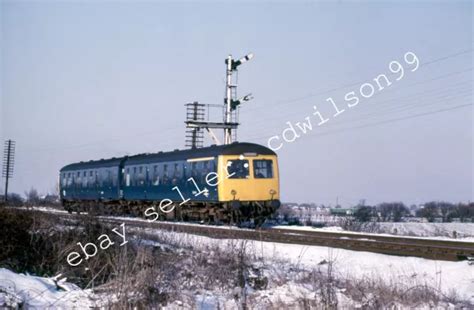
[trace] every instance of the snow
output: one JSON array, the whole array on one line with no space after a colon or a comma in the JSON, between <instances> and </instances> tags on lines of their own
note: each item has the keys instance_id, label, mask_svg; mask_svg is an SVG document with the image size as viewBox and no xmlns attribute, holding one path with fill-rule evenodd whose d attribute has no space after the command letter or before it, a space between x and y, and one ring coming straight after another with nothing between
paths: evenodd
<instances>
[{"instance_id":1,"label":"snow","mask_svg":"<svg viewBox=\"0 0 474 310\"><path fill-rule=\"evenodd\" d=\"M19 207L19 209L21 209L37 211L51 213L60 213L64 214L65 213L69 213L65 210L63 210L49 207L41 206L34 206L30 207ZM17 206L16 208L18 208Z\"/></svg>"},{"instance_id":2,"label":"snow","mask_svg":"<svg viewBox=\"0 0 474 310\"><path fill-rule=\"evenodd\" d=\"M309 226L274 226L275 229L282 229L298 231L328 232L333 233L340 233L357 235L370 236L401 237L406 238L417 239L444 240L464 242L474 241L474 224L472 223L376 223L379 225L383 225L387 228L383 229L384 233L375 233L361 232L347 231L339 227L334 226L321 228L317 228ZM454 230L458 232L459 238L455 239L449 236L448 231L453 232ZM390 233L388 231L394 231L393 228L398 228L398 234ZM466 237L472 235L473 237Z\"/></svg>"},{"instance_id":3,"label":"snow","mask_svg":"<svg viewBox=\"0 0 474 310\"><path fill-rule=\"evenodd\" d=\"M47 278L21 274L17 274L5 268L0 268L0 307L6 306L13 308L19 307L32 308L65 308L69 309L78 308L88 308L93 306L94 304L90 298L91 290L82 290L73 284L61 281L61 288L57 286L52 278Z\"/></svg>"},{"instance_id":4,"label":"snow","mask_svg":"<svg viewBox=\"0 0 474 310\"><path fill-rule=\"evenodd\" d=\"M434 286L447 295L453 290L461 297L474 302L474 265L470 266L466 261L457 262L437 261L420 258L395 256L366 252L362 252L319 246L312 246L255 241L245 241L249 251L257 259L275 267L280 262L296 265L306 270L312 270L325 261L334 260L336 276L345 279L379 279L398 287L408 287L425 284ZM69 292L58 290L52 279L16 274L6 269L0 269L0 303L19 304L23 301L33 307L83 308L93 304L93 297L88 290L82 291L71 284ZM390 233L395 227L399 235L404 234L421 236L417 238L448 239L442 234L454 230L463 236L474 236L474 224L464 223L382 223ZM159 235L163 240L174 241L180 247L188 247L205 251L213 247L229 250L229 244L237 241L230 239L217 239L184 233L172 232L155 228L128 228L152 235ZM261 299L276 301L277 297L286 301L297 295L302 296L309 292L306 288L288 284L262 291ZM202 309L211 309L230 302L206 292L193 292L193 304ZM339 227L329 227L321 229L293 226L276 226L281 229L341 232L350 234ZM144 243L151 246L167 247L168 242L163 243L148 240ZM124 217L123 220L146 221L146 219ZM172 303L177 308L181 308L179 303ZM433 238L432 234L440 237Z\"/></svg>"},{"instance_id":5,"label":"snow","mask_svg":"<svg viewBox=\"0 0 474 310\"><path fill-rule=\"evenodd\" d=\"M459 237L464 238L471 237L470 240L474 240L474 223L410 223L406 222L398 223L382 222L384 223L377 223L382 233L386 233L393 234L396 230L396 234L402 235L426 237L437 236L452 237L455 230L458 236Z\"/></svg>"},{"instance_id":6,"label":"snow","mask_svg":"<svg viewBox=\"0 0 474 310\"><path fill-rule=\"evenodd\" d=\"M99 216L98 218L106 219L110 219L115 221L118 220L138 222L151 223L155 223L164 225L183 226L190 226L205 227L222 229L243 230L254 230L247 228L240 228L235 226L223 225L211 225L200 223L192 222L164 221L160 220L152 221L151 220L139 217L135 217L131 216L132 217L120 216Z\"/></svg>"},{"instance_id":7,"label":"snow","mask_svg":"<svg viewBox=\"0 0 474 310\"><path fill-rule=\"evenodd\" d=\"M335 261L335 269L342 278L362 279L366 278L379 279L403 287L426 283L431 285L435 285L447 295L453 289L461 296L474 302L474 266L470 266L466 261L455 262L430 260L421 258L396 256L366 252L353 251L320 246L310 246L257 241L247 241L248 249L258 258L268 262L285 261L301 266L309 270L314 268L323 261L327 261L332 257ZM174 238L179 241L182 246L196 247L204 249L215 246L225 248L229 242L235 242L235 240L225 239L214 239L207 237L188 234L164 231L146 228L141 230L151 234L158 234L170 240Z\"/></svg>"}]
</instances>

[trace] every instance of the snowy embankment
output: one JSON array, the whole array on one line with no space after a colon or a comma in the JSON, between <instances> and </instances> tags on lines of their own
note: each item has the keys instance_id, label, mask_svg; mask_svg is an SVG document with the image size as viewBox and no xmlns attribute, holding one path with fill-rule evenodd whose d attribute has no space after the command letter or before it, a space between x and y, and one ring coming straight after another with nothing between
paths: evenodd
<instances>
[{"instance_id":1,"label":"snowy embankment","mask_svg":"<svg viewBox=\"0 0 474 310\"><path fill-rule=\"evenodd\" d=\"M367 236L368 235L392 237L402 237L418 239L444 240L466 242L474 242L474 231L474 224L468 223L463 226L458 231L456 239L446 233L449 229L458 226L451 225L442 227L445 224L455 224L453 223L425 223L425 228L413 226L411 230L409 227L405 227L405 230L401 233L394 229L390 230L393 224L401 224L394 227L404 227L405 224L410 224L423 225L419 223L375 223L378 225L382 225L389 224L385 229L381 228L377 229L378 232L351 231L345 230L338 226L332 226L320 228L316 228L309 226L274 226L274 228L279 229L308 231L338 233L361 235ZM435 224L441 224L439 226Z\"/></svg>"},{"instance_id":2,"label":"snowy embankment","mask_svg":"<svg viewBox=\"0 0 474 310\"><path fill-rule=\"evenodd\" d=\"M86 308L94 306L93 302L90 298L91 294L91 290L82 290L73 284L62 281L58 284L51 278L40 277L15 273L5 268L0 268L0 306L10 308L34 308L38 309L51 308L57 309Z\"/></svg>"},{"instance_id":3,"label":"snowy embankment","mask_svg":"<svg viewBox=\"0 0 474 310\"><path fill-rule=\"evenodd\" d=\"M331 298L326 292L330 291L337 295L338 307L344 308L369 307L376 308L381 305L405 307L438 307L443 308L463 305L468 308L474 305L474 267L465 262L449 262L336 249L327 247L227 239L216 239L184 233L171 232L153 228L135 228L127 224L127 236L136 235L130 244L141 243L144 247L163 248L160 252L166 260L158 260L158 274L168 281L157 280L156 284L159 289L172 289L166 302L168 309L183 308L237 308L243 300L253 308L303 308L303 304L311 301L318 303ZM32 305L38 308L84 308L90 305L100 306L98 301L114 294L113 286L102 297L88 290L82 291L73 285L68 292L58 288L52 279L15 274L5 269L0 269L0 304L19 305ZM245 276L245 287L233 284L238 272ZM137 285L129 278L124 278L133 288ZM237 262L229 261L229 257L238 258ZM137 217L135 221L147 221Z\"/></svg>"},{"instance_id":4,"label":"snowy embankment","mask_svg":"<svg viewBox=\"0 0 474 310\"><path fill-rule=\"evenodd\" d=\"M269 304L274 306L279 305L283 307L292 305L306 298L314 298L316 290L311 284L300 280L310 272L322 268L323 274L330 262L336 278L353 283L362 280L382 283L403 290L425 285L432 286L447 296L455 295L465 300L469 300L474 304L474 266L470 266L465 262L450 262L429 260L418 258L393 256L364 252L360 252L317 246L308 246L268 242L216 239L184 233L177 233L154 229L129 228L128 233L133 231L142 232L158 237L159 242L152 241L142 242L148 246L163 246L175 248L187 248L190 253L207 253L211 258L218 248L223 252L236 256L237 242L243 242L252 264L262 270L269 279L268 288L257 290L249 289L247 293L253 307L264 307ZM17 274L5 269L0 269L0 305L7 305L11 307L23 306L41 308L85 308L97 306L100 298L90 290L81 290L74 285L62 282L59 286L53 279ZM180 298L171 301L167 309L184 308L192 308L207 309L221 307L234 308L238 306L233 296L236 292L227 292L220 290L188 290L179 288ZM340 307L355 307L364 305L353 300L342 289L337 292ZM185 265L176 266L177 270L188 269L199 276L200 265L196 265L196 261L191 261L189 266Z\"/></svg>"},{"instance_id":5,"label":"snowy embankment","mask_svg":"<svg viewBox=\"0 0 474 310\"><path fill-rule=\"evenodd\" d=\"M281 263L294 265L307 270L312 270L323 264L332 261L338 277L345 279L371 279L375 281L381 281L402 288L409 288L418 285L428 285L433 286L444 294L449 295L454 292L459 296L474 303L474 266L470 266L466 261L454 262L430 260L421 258L395 256L365 252L354 251L318 246L310 246L254 241L247 241L247 248L258 261L262 261L271 266ZM182 233L166 232L154 229L140 229L148 234L155 234L166 240L179 240L180 246L203 250L218 247L225 249L232 240L224 239L217 240L212 238Z\"/></svg>"},{"instance_id":6,"label":"snowy embankment","mask_svg":"<svg viewBox=\"0 0 474 310\"><path fill-rule=\"evenodd\" d=\"M474 223L410 223L406 222L398 223L385 222L381 223L378 223L378 232L382 233L403 235L410 236L431 237L436 236L453 238L454 234L458 238L466 238L471 237L474 241Z\"/></svg>"}]
</instances>

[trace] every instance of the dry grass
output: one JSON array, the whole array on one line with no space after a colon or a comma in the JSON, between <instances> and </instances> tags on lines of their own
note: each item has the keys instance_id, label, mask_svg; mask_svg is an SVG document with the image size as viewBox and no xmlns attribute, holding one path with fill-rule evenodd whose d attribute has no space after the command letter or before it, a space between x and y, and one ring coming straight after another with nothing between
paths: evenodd
<instances>
[{"instance_id":1,"label":"dry grass","mask_svg":"<svg viewBox=\"0 0 474 310\"><path fill-rule=\"evenodd\" d=\"M77 247L75 243L95 240L100 234L110 232L110 227L105 226L92 217L83 217L80 223L57 225L58 219L54 215L31 212L23 213L0 210L0 224L9 237L1 236L0 245L3 250L0 254L0 265L21 272L28 271L43 275L62 273L72 281L84 288L92 288L98 295L107 297L99 304L105 307L115 309L147 308L168 305L176 305L177 300L182 301L184 307L197 307L196 293L209 292L232 302L235 307L245 309L258 307L268 309L333 309L356 305L362 309L372 309L410 307L474 307L467 301L463 300L453 290L446 294L441 291L442 284L437 280L435 284L414 281L409 279L399 280L388 280L377 277L352 278L338 274L338 259L330 249L325 259L312 269L277 257L275 249L273 258L264 255L259 243L240 240L222 240L199 244L199 237L162 231L127 230L129 243L121 247L112 247L99 253L79 268L72 268L65 264L65 255ZM288 293L287 297L282 296L279 292Z\"/></svg>"}]
</instances>

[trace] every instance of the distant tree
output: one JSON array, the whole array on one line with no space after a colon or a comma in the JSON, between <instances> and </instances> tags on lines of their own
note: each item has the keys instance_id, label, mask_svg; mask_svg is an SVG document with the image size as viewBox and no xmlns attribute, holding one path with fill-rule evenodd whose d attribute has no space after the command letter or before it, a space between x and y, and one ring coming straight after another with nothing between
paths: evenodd
<instances>
[{"instance_id":1,"label":"distant tree","mask_svg":"<svg viewBox=\"0 0 474 310\"><path fill-rule=\"evenodd\" d=\"M459 211L459 204L455 205L453 205L453 206L450 210L447 215L447 219L446 220L447 222L451 222L454 218L461 218Z\"/></svg>"},{"instance_id":2,"label":"distant tree","mask_svg":"<svg viewBox=\"0 0 474 310\"><path fill-rule=\"evenodd\" d=\"M383 203L379 204L376 208L379 214L382 221L390 221L397 222L401 221L402 217L409 215L410 213L407 207L401 202L392 202L388 203Z\"/></svg>"},{"instance_id":3,"label":"distant tree","mask_svg":"<svg viewBox=\"0 0 474 310\"><path fill-rule=\"evenodd\" d=\"M457 213L459 218L464 222L469 220L470 222L474 217L474 202L473 204L472 202L467 204L461 203L458 204L456 210L457 208Z\"/></svg>"},{"instance_id":4,"label":"distant tree","mask_svg":"<svg viewBox=\"0 0 474 310\"><path fill-rule=\"evenodd\" d=\"M374 213L374 207L368 206L359 206L355 212L354 215L355 219L360 222L369 222L371 219Z\"/></svg>"},{"instance_id":5,"label":"distant tree","mask_svg":"<svg viewBox=\"0 0 474 310\"><path fill-rule=\"evenodd\" d=\"M388 221L390 216L390 203L380 203L376 208L378 215L380 220L384 222Z\"/></svg>"},{"instance_id":6,"label":"distant tree","mask_svg":"<svg viewBox=\"0 0 474 310\"><path fill-rule=\"evenodd\" d=\"M434 218L438 217L442 214L441 213L438 202L431 202L425 203L423 207L418 210L416 214L418 217L422 217L427 218L429 222L433 222Z\"/></svg>"},{"instance_id":7,"label":"distant tree","mask_svg":"<svg viewBox=\"0 0 474 310\"><path fill-rule=\"evenodd\" d=\"M282 216L284 221L289 222L290 220L291 219L295 217L295 212L292 207L287 205L288 204L282 204L282 206L277 210L278 214Z\"/></svg>"},{"instance_id":8,"label":"distant tree","mask_svg":"<svg viewBox=\"0 0 474 310\"><path fill-rule=\"evenodd\" d=\"M40 202L40 198L38 193L36 189L32 188L30 190L25 192L26 200L27 204L32 205L38 204Z\"/></svg>"},{"instance_id":9,"label":"distant tree","mask_svg":"<svg viewBox=\"0 0 474 310\"><path fill-rule=\"evenodd\" d=\"M396 222L400 222L401 221L403 217L408 216L410 213L407 207L402 203L394 203L393 207L392 208L392 221Z\"/></svg>"},{"instance_id":10,"label":"distant tree","mask_svg":"<svg viewBox=\"0 0 474 310\"><path fill-rule=\"evenodd\" d=\"M59 205L59 196L52 194L47 194L47 195L41 198L39 203L40 205L51 206L55 206Z\"/></svg>"},{"instance_id":11,"label":"distant tree","mask_svg":"<svg viewBox=\"0 0 474 310\"><path fill-rule=\"evenodd\" d=\"M15 206L22 206L24 202L23 198L19 194L15 193L9 193L8 196L8 205Z\"/></svg>"},{"instance_id":12,"label":"distant tree","mask_svg":"<svg viewBox=\"0 0 474 310\"><path fill-rule=\"evenodd\" d=\"M439 212L441 215L443 219L443 222L447 222L448 220L448 214L452 212L455 208L456 207L454 204L447 202L439 201L441 202L436 202Z\"/></svg>"}]
</instances>

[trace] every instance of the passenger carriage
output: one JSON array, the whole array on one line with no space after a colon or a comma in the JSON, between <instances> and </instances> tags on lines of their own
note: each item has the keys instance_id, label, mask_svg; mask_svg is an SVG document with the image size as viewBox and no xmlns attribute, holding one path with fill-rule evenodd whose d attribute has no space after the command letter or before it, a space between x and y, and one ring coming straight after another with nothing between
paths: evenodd
<instances>
[{"instance_id":1,"label":"passenger carriage","mask_svg":"<svg viewBox=\"0 0 474 310\"><path fill-rule=\"evenodd\" d=\"M278 164L276 153L261 145L249 143L233 143L233 144L169 152L163 152L76 163L63 167L60 172L60 189L61 199L66 210L71 211L87 211L119 214L134 213L140 215L150 206L158 208L161 200L168 199L174 202L173 212L167 213L165 217L186 220L199 220L225 222L235 222L254 220L258 222L274 213L280 204Z\"/></svg>"}]
</instances>

